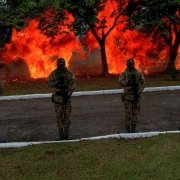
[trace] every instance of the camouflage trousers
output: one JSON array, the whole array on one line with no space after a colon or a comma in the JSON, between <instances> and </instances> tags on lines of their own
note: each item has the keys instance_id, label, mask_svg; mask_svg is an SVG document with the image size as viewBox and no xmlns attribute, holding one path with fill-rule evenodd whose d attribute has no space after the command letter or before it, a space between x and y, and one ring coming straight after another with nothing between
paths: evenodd
<instances>
[{"instance_id":1,"label":"camouflage trousers","mask_svg":"<svg viewBox=\"0 0 180 180\"><path fill-rule=\"evenodd\" d=\"M63 127L69 127L71 123L70 121L71 113L71 108L72 108L71 104L71 100L70 99L66 102L68 103L63 103L63 97L61 96L57 96L57 94L54 98L54 107L56 115L57 125L59 129Z\"/></svg>"},{"instance_id":2,"label":"camouflage trousers","mask_svg":"<svg viewBox=\"0 0 180 180\"><path fill-rule=\"evenodd\" d=\"M140 111L140 100L136 101L136 102L128 100L127 98L124 102L125 116L125 125L136 124L137 122L137 117Z\"/></svg>"}]
</instances>

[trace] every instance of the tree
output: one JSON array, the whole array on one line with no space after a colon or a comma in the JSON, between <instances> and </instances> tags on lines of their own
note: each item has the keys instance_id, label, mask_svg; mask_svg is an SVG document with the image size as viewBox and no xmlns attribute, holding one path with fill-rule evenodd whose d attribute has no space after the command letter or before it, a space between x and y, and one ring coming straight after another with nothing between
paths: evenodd
<instances>
[{"instance_id":1,"label":"tree","mask_svg":"<svg viewBox=\"0 0 180 180\"><path fill-rule=\"evenodd\" d=\"M106 54L106 50L105 46L107 37L119 22L120 16L125 16L126 12L125 8L126 0L77 0L79 1L71 0L51 0L53 1L45 0L33 1L31 0L32 6L37 7L39 12L39 9L45 11L39 7L45 7L46 11L44 15L40 19L39 24L39 28L43 34L53 38L60 33L65 33L61 27L64 26L68 27L72 31L77 35L83 35L90 31L93 35L97 41L100 47L101 56L102 62L102 75L108 75L108 68ZM100 18L97 14L103 10L107 3L112 3L110 4L114 6L109 16L113 19L113 23L111 25L106 17ZM19 8L20 10L25 5L26 1L24 1ZM37 15L32 12L30 14L37 17ZM71 23L67 22L71 17L72 19Z\"/></svg>"},{"instance_id":2,"label":"tree","mask_svg":"<svg viewBox=\"0 0 180 180\"><path fill-rule=\"evenodd\" d=\"M0 15L1 13L0 20L0 48L2 48L5 44L10 42L10 40L12 33L12 28L16 28L17 30L21 30L25 25L28 19L31 19L41 15L47 5L46 3L36 0L38 1L34 1L12 0L3 0L5 1L0 1Z\"/></svg>"},{"instance_id":3,"label":"tree","mask_svg":"<svg viewBox=\"0 0 180 180\"><path fill-rule=\"evenodd\" d=\"M172 78L176 78L178 71L175 67L175 62L179 47L180 41L180 1L178 0L165 0L167 1L159 0L130 0L129 4L127 8L127 11L130 18L128 23L127 25L129 29L134 29L137 25L141 24L142 27L141 27L140 31L146 34L146 38L152 35L155 37L159 35L164 38L169 48L169 58L168 65L166 71L169 72Z\"/></svg>"},{"instance_id":4,"label":"tree","mask_svg":"<svg viewBox=\"0 0 180 180\"><path fill-rule=\"evenodd\" d=\"M5 1L1 1L0 4L0 15L1 13L0 20L0 49L7 43L9 43L12 32L12 27L11 25L7 23L6 25L5 20L5 14L7 10L8 12L9 8L8 6L7 6Z\"/></svg>"},{"instance_id":5,"label":"tree","mask_svg":"<svg viewBox=\"0 0 180 180\"><path fill-rule=\"evenodd\" d=\"M18 5L20 5L22 1L20 0L13 0L15 1L9 0L3 0L5 1L0 1L0 15L1 13L0 20L0 50L3 46L4 47L5 44L10 42L10 40L12 33L12 28L15 27L19 27L25 22L22 18L20 13L16 11L16 7L17 9Z\"/></svg>"}]
</instances>

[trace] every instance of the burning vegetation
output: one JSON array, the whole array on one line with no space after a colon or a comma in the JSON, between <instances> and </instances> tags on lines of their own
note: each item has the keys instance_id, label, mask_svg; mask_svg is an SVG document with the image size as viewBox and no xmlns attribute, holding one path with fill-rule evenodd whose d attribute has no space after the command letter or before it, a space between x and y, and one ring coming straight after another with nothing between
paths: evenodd
<instances>
[{"instance_id":1,"label":"burning vegetation","mask_svg":"<svg viewBox=\"0 0 180 180\"><path fill-rule=\"evenodd\" d=\"M38 29L40 20L43 20L39 18L35 18L28 21L28 24L21 29L15 28L12 29L12 34L10 40L4 47L0 49L0 61L7 65L1 75L7 78L21 77L38 79L39 78L46 78L52 70L56 68L56 61L58 57L64 57L66 61L66 66L73 71L76 76L98 76L102 74L102 50L92 30L87 30L85 34L78 35L67 29L60 29L65 33L60 33L53 37L47 37ZM143 33L140 32L141 26L136 26L136 30L125 30L127 25L123 22L127 18L123 15L119 16L116 14L115 7L112 1L107 1L103 6L102 10L98 13L97 17L101 23L101 30L96 32L99 37L104 37L100 35L107 35L105 41L105 48L107 63L108 74L120 74L126 67L126 59L131 57L134 58L136 64L136 68L145 74L150 74L162 72L166 69L168 62L168 47L164 39L160 36L155 39L152 37L145 39ZM177 69L180 68L180 58L179 56L180 50L179 48L175 63ZM109 34L108 32L112 26L113 28ZM69 19L73 22L73 17ZM117 21L114 27L115 20Z\"/></svg>"}]
</instances>

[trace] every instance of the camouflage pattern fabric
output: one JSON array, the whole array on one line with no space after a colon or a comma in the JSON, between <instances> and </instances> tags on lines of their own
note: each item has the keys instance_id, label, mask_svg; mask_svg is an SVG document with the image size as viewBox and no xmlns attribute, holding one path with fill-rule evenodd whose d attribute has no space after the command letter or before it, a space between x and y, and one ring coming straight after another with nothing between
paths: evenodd
<instances>
[{"instance_id":1,"label":"camouflage pattern fabric","mask_svg":"<svg viewBox=\"0 0 180 180\"><path fill-rule=\"evenodd\" d=\"M125 115L125 125L136 124L137 122L137 116L139 115L140 109L140 100L136 101L138 102L129 101L125 99L124 103ZM127 98L129 98L128 96Z\"/></svg>"},{"instance_id":2,"label":"camouflage pattern fabric","mask_svg":"<svg viewBox=\"0 0 180 180\"><path fill-rule=\"evenodd\" d=\"M2 79L0 79L0 95L2 95L4 90L4 85Z\"/></svg>"},{"instance_id":3,"label":"camouflage pattern fabric","mask_svg":"<svg viewBox=\"0 0 180 180\"><path fill-rule=\"evenodd\" d=\"M71 111L72 105L71 107L71 102L70 98L66 103L63 102L63 98L64 97L60 96L55 95L54 98L55 102L54 104L55 114L56 112L57 125L59 129L63 127L65 127L70 126L71 122L70 121Z\"/></svg>"},{"instance_id":4,"label":"camouflage pattern fabric","mask_svg":"<svg viewBox=\"0 0 180 180\"><path fill-rule=\"evenodd\" d=\"M69 86L68 87L68 91L67 93L70 97L75 90L76 88L76 80L74 75L71 71L66 68L65 67L64 73L67 73ZM56 81L58 80L56 76L56 74L59 70L57 68L56 70L52 71L48 78L47 79L47 86L50 87L54 88L56 91L55 84L56 86Z\"/></svg>"},{"instance_id":5,"label":"camouflage pattern fabric","mask_svg":"<svg viewBox=\"0 0 180 180\"><path fill-rule=\"evenodd\" d=\"M129 81L128 76L128 74L134 73L138 75L136 76L140 76L138 78L139 87L139 91L140 93L144 90L145 86L145 79L143 74L136 69L134 68L133 70L129 70L128 68L120 74L119 77L118 81L120 85L120 87L127 87L128 79Z\"/></svg>"},{"instance_id":6,"label":"camouflage pattern fabric","mask_svg":"<svg viewBox=\"0 0 180 180\"><path fill-rule=\"evenodd\" d=\"M67 127L65 126L70 126L71 122L70 120L71 114L71 107L72 109L71 102L71 96L74 91L75 91L76 87L76 80L74 75L71 71L66 68L62 69L64 70L55 69L54 72L53 70L47 79L47 86L50 87L54 88L55 93L56 92L59 90L55 88L57 80L57 76L58 72L59 72L62 74L64 72L67 75L68 85L67 90L66 88L66 93L69 97L68 101L67 102L63 102L63 96L61 95L54 95L54 107L56 115L57 123L58 128ZM63 72L61 72L59 71L63 71Z\"/></svg>"},{"instance_id":7,"label":"camouflage pattern fabric","mask_svg":"<svg viewBox=\"0 0 180 180\"><path fill-rule=\"evenodd\" d=\"M145 79L143 74L136 69L135 68L131 69L126 68L119 76L118 82L120 86L124 88L124 103L125 115L125 119L124 121L125 125L129 125L136 124L137 122L137 117L140 111L140 95L143 90L144 90L145 86ZM135 99L134 91L132 87L128 87L128 82L130 73L131 74L135 74L136 80L138 84L138 92L139 96L138 99Z\"/></svg>"}]
</instances>

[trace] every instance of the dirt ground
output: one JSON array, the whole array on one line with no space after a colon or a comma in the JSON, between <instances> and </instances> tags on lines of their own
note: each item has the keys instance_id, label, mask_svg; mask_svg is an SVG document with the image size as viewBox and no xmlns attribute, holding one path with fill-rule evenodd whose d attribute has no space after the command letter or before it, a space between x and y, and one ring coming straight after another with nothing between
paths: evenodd
<instances>
[{"instance_id":1,"label":"dirt ground","mask_svg":"<svg viewBox=\"0 0 180 180\"><path fill-rule=\"evenodd\" d=\"M20 142L25 141L49 141L52 136L56 136L58 131L57 130L54 108L50 98L43 98L41 99L35 99L0 101L0 141L11 142L16 141ZM109 95L99 95L77 96L72 96L72 113L70 130L72 135L77 138L81 138L99 136L103 135L116 134L119 132L124 132L124 109L120 94L113 94ZM138 119L137 129L139 132L162 131L169 131L178 130L180 126L180 90L175 90L173 91L149 92L142 93L141 100L141 112Z\"/></svg>"}]
</instances>

